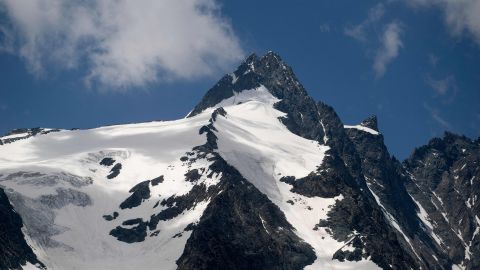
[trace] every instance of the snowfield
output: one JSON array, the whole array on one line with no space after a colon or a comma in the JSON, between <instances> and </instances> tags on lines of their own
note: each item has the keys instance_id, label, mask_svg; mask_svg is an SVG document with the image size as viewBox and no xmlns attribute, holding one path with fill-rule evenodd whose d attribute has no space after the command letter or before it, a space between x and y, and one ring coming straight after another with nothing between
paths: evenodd
<instances>
[{"instance_id":1,"label":"snowfield","mask_svg":"<svg viewBox=\"0 0 480 270\"><path fill-rule=\"evenodd\" d=\"M349 248L346 243L334 241L323 228L312 230L320 219L324 218L336 200L343 200L341 195L334 198L310 198L291 192L289 185L279 181L282 176L303 177L314 171L321 163L329 147L291 133L277 118L285 115L272 106L278 100L270 94L265 87L243 91L194 117L172 121L110 126L87 130L63 131L41 135L0 146L0 186L4 188L15 209L22 217L27 241L42 262L50 269L174 269L191 231L184 231L188 224L198 222L209 201L200 202L193 208L172 219L159 222L156 235L151 236L150 230L144 241L132 243L125 243L110 235L110 231L127 220L139 218L145 221L164 207L157 203L165 198L187 194L195 184L185 180L185 172L195 168L207 168L210 163L207 159L199 159L191 165L179 159L194 147L206 143L206 135L199 135L199 129L208 122L215 107L223 107L228 114L224 117L218 117L214 124L218 141L218 153L283 211L288 221L295 227L297 235L314 248L318 259L306 269L375 269L379 267L367 260L356 262L341 262L332 260L333 253L342 247ZM130 195L130 189L143 181L153 179L164 175L164 181L157 185L149 184L151 196L135 208L120 209L119 205ZM105 158L110 158L122 166L117 176L108 179L113 166L104 166L99 163ZM202 177L199 181L207 186L217 184L218 176L211 178ZM102 216L119 212L118 218L108 221ZM366 128L345 126L376 134ZM37 268L30 264L25 269Z\"/></svg>"},{"instance_id":2,"label":"snowfield","mask_svg":"<svg viewBox=\"0 0 480 270\"><path fill-rule=\"evenodd\" d=\"M88 130L66 131L38 136L1 146L0 154L0 185L6 187L6 191L15 209L23 218L25 225L24 231L29 237L28 241L41 261L50 269L130 269L138 267L142 269L154 269L160 264L165 269L176 269L175 262L181 254L190 232L185 232L182 237L172 238L176 233L181 233L187 225L198 220L207 204L197 205L193 211L187 212L175 219L159 223L160 234L139 243L125 243L108 234L111 230L126 220L133 218L147 218L162 208L152 209L158 199L187 193L194 185L185 181L183 176L187 169L178 158L195 146L205 143L206 139L197 132L210 116L205 114L194 118L168 122L159 122L105 127ZM154 178L164 174L165 181L157 187L151 187L151 198L139 207L123 210L117 220L107 221L101 216L119 211L118 205L129 196L129 190L141 181ZM87 195L91 203L69 202L59 208L50 208L38 203L40 195L56 195L59 188L74 190ZM110 169L99 164L100 160L105 157L111 157L123 165L119 175L111 180L106 178ZM86 181L90 178L92 183L83 185L75 182ZM19 172L27 172L27 175L13 175Z\"/></svg>"}]
</instances>

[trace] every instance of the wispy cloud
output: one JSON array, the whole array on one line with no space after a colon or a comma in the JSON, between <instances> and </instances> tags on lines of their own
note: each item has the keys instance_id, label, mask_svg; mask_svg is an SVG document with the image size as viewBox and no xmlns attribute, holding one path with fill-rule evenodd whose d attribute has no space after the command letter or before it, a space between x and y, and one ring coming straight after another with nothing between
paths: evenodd
<instances>
[{"instance_id":1,"label":"wispy cloud","mask_svg":"<svg viewBox=\"0 0 480 270\"><path fill-rule=\"evenodd\" d=\"M0 25L0 53L12 53L14 52L14 48L13 44L14 40L11 30L9 28L2 25Z\"/></svg>"},{"instance_id":2,"label":"wispy cloud","mask_svg":"<svg viewBox=\"0 0 480 270\"><path fill-rule=\"evenodd\" d=\"M428 7L433 7L442 10L444 16L444 20L450 31L454 36L459 36L466 34L470 36L480 45L480 1L476 0L409 0L407 1L413 8Z\"/></svg>"},{"instance_id":3,"label":"wispy cloud","mask_svg":"<svg viewBox=\"0 0 480 270\"><path fill-rule=\"evenodd\" d=\"M385 74L388 64L392 62L399 54L400 48L404 47L401 38L403 31L403 27L401 22L395 20L384 26L380 38L377 37L377 31L372 31L377 29L379 25L383 24L382 20L386 12L384 3L380 3L369 9L366 19L357 25L345 27L344 32L345 35L354 39L361 43L364 47L370 51L374 51L373 56L373 69L376 79L380 78Z\"/></svg>"},{"instance_id":4,"label":"wispy cloud","mask_svg":"<svg viewBox=\"0 0 480 270\"><path fill-rule=\"evenodd\" d=\"M398 22L394 21L386 26L381 39L381 45L375 55L373 66L376 78L380 78L385 74L386 70L388 64L399 55L399 50L403 47L403 43L401 39L401 36L403 32L402 25Z\"/></svg>"},{"instance_id":5,"label":"wispy cloud","mask_svg":"<svg viewBox=\"0 0 480 270\"><path fill-rule=\"evenodd\" d=\"M320 32L323 33L329 33L331 30L330 24L328 23L324 23L320 25L319 28Z\"/></svg>"},{"instance_id":6,"label":"wispy cloud","mask_svg":"<svg viewBox=\"0 0 480 270\"><path fill-rule=\"evenodd\" d=\"M455 98L458 92L458 88L454 75L450 75L440 79L435 79L430 76L427 76L426 81L426 82L431 88L435 92L436 96L437 96L443 99L445 103L451 103Z\"/></svg>"},{"instance_id":7,"label":"wispy cloud","mask_svg":"<svg viewBox=\"0 0 480 270\"><path fill-rule=\"evenodd\" d=\"M429 113L433 120L436 122L445 129L447 130L451 130L452 129L452 125L446 120L441 116L439 110L435 108L433 108L426 103L424 103L424 107Z\"/></svg>"},{"instance_id":8,"label":"wispy cloud","mask_svg":"<svg viewBox=\"0 0 480 270\"><path fill-rule=\"evenodd\" d=\"M13 51L24 59L33 74L40 76L53 67L60 69L75 69L86 68L86 81L91 84L97 84L112 89L120 89L133 86L141 86L154 82L196 78L209 75L228 66L242 56L242 48L228 20L221 15L216 0L180 0L176 1L160 0L105 0L101 1L81 0L66 1L60 0L34 0L30 1L0 0L0 10L4 11L10 20L7 24L1 25L0 31L10 43L14 37L16 46ZM5 36L13 32L15 36Z\"/></svg>"},{"instance_id":9,"label":"wispy cloud","mask_svg":"<svg viewBox=\"0 0 480 270\"><path fill-rule=\"evenodd\" d=\"M379 3L373 7L369 10L367 18L364 21L357 25L345 27L344 30L344 34L357 40L361 42L367 42L367 31L370 26L381 19L385 13L385 6L381 3Z\"/></svg>"},{"instance_id":10,"label":"wispy cloud","mask_svg":"<svg viewBox=\"0 0 480 270\"><path fill-rule=\"evenodd\" d=\"M431 66L431 67L436 68L438 64L439 60L439 57L432 53L428 54L428 61Z\"/></svg>"}]
</instances>

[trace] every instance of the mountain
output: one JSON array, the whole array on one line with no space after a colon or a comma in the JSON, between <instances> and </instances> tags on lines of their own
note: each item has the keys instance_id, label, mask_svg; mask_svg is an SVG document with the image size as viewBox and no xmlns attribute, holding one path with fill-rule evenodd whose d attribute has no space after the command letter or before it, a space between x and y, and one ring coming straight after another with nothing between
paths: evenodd
<instances>
[{"instance_id":1,"label":"mountain","mask_svg":"<svg viewBox=\"0 0 480 270\"><path fill-rule=\"evenodd\" d=\"M276 53L270 52L261 57L252 54L233 72L220 79L184 119L102 127L86 130L24 129L0 138L0 229L0 269L332 269L480 269L480 222L478 215L480 141L448 133L415 150L407 160L401 162L389 154L375 116L371 116L357 125L344 125L332 107L312 99L286 63Z\"/></svg>"}]
</instances>

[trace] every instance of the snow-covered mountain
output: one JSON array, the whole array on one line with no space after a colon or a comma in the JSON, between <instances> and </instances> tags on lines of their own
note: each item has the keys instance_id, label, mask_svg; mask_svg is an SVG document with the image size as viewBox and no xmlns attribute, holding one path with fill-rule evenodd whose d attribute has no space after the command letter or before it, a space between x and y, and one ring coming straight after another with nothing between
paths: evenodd
<instances>
[{"instance_id":1,"label":"snow-covered mountain","mask_svg":"<svg viewBox=\"0 0 480 270\"><path fill-rule=\"evenodd\" d=\"M87 130L23 129L0 138L0 269L380 269L480 269L480 226L478 197L480 189L480 141L447 133L443 139L434 139L427 145L415 150L410 158L401 163L388 153L374 116L357 125L344 125L332 108L311 98L287 65L272 51L261 57L252 54L233 73L225 75L184 119L103 127Z\"/></svg>"}]
</instances>

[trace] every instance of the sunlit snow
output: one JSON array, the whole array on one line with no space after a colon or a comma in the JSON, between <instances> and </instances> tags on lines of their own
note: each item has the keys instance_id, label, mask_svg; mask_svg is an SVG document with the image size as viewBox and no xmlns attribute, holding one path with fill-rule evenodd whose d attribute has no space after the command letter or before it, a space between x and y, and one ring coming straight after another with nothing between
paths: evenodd
<instances>
[{"instance_id":1,"label":"sunlit snow","mask_svg":"<svg viewBox=\"0 0 480 270\"><path fill-rule=\"evenodd\" d=\"M159 234L137 243L123 243L108 234L111 230L126 220L136 218L146 220L164 206L152 209L160 199L174 195L178 196L188 193L195 184L185 181L184 175L189 168L179 158L194 147L205 143L207 137L199 134L199 128L209 123L212 110L223 106L227 113L226 117L218 117L214 124L218 141L218 153L285 213L286 218L293 226L298 236L314 248L318 259L306 269L374 269L378 268L373 262L366 260L355 262L340 262L332 259L333 253L346 245L336 241L322 228L314 229L321 219L325 219L330 208L338 200L343 200L342 194L334 198L307 197L291 192L288 184L278 181L283 176L303 177L316 170L321 164L329 147L293 134L278 119L283 113L273 108L273 104L279 101L263 86L256 89L242 91L194 117L173 121L110 126L87 130L65 131L41 135L0 146L0 185L6 188L17 212L24 217L26 238L41 261L50 269L174 269L190 233L182 231L188 224L198 221L209 202L205 201L173 219L159 222ZM122 210L118 218L107 222L102 216L117 210L120 203L128 196L131 188L142 181L151 179L164 175L164 183L151 188L151 197L136 208ZM79 206L69 203L58 208L42 209L35 202L43 195L55 195L59 188L71 189L87 195L90 200L76 201ZM108 156L123 165L120 174L113 179L107 179L110 168L100 165L99 160ZM193 166L207 168L210 161L198 160ZM200 179L208 186L218 182L218 175L212 179ZM41 224L46 226L45 236L38 232ZM379 134L363 127L364 131ZM183 233L182 237L172 237L179 233ZM32 174L36 180L30 181Z\"/></svg>"}]
</instances>

